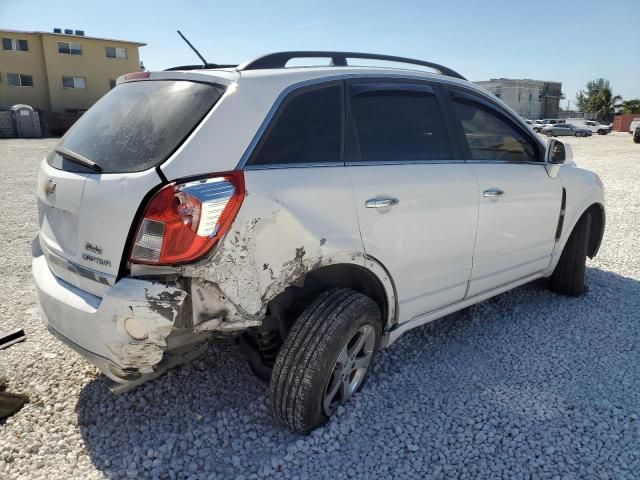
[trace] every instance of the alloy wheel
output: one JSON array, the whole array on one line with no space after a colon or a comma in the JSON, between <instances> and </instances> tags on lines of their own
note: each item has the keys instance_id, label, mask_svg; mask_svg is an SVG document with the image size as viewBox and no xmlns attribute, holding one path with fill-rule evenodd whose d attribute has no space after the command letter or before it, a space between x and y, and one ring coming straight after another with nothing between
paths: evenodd
<instances>
[{"instance_id":1,"label":"alloy wheel","mask_svg":"<svg viewBox=\"0 0 640 480\"><path fill-rule=\"evenodd\" d=\"M330 417L337 407L347 401L359 388L362 384L372 360L375 347L376 335L374 327L369 324L363 324L344 345L339 354L324 392L322 400L322 406L325 414Z\"/></svg>"}]
</instances>

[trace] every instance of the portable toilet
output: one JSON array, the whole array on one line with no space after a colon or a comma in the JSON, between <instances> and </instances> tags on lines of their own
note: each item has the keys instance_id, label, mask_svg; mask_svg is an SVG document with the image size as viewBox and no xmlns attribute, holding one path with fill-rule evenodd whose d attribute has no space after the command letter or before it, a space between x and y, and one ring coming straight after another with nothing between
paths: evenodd
<instances>
[{"instance_id":1,"label":"portable toilet","mask_svg":"<svg viewBox=\"0 0 640 480\"><path fill-rule=\"evenodd\" d=\"M38 113L34 111L33 107L23 104L18 104L11 107L12 116L17 139L18 138L35 138L41 136Z\"/></svg>"}]
</instances>

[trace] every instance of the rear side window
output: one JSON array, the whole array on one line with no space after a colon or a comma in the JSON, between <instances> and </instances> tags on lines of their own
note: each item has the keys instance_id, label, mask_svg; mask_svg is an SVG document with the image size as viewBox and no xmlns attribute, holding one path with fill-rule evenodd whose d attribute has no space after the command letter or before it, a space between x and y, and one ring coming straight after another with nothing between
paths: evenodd
<instances>
[{"instance_id":1,"label":"rear side window","mask_svg":"<svg viewBox=\"0 0 640 480\"><path fill-rule=\"evenodd\" d=\"M367 90L352 95L350 99L350 108L361 161L410 161L450 159L451 155L444 123L436 97L430 91L415 89L390 89L384 88Z\"/></svg>"},{"instance_id":2,"label":"rear side window","mask_svg":"<svg viewBox=\"0 0 640 480\"><path fill-rule=\"evenodd\" d=\"M463 128L472 160L520 161L524 162L531 161L540 161L538 149L533 140L514 126L510 120L491 108L467 99L453 98L455 112Z\"/></svg>"},{"instance_id":3,"label":"rear side window","mask_svg":"<svg viewBox=\"0 0 640 480\"><path fill-rule=\"evenodd\" d=\"M262 142L248 163L252 165L341 162L342 103L341 85L333 85L307 89L295 93L285 101L276 115Z\"/></svg>"},{"instance_id":4,"label":"rear side window","mask_svg":"<svg viewBox=\"0 0 640 480\"><path fill-rule=\"evenodd\" d=\"M118 173L142 171L161 163L176 149L219 99L224 91L222 86L186 81L163 80L159 81L142 81L123 83L106 94L80 118L62 139L58 147L86 158L100 166L103 173ZM75 164L61 161L60 155L53 153L47 158L52 167L68 169Z\"/></svg>"}]
</instances>

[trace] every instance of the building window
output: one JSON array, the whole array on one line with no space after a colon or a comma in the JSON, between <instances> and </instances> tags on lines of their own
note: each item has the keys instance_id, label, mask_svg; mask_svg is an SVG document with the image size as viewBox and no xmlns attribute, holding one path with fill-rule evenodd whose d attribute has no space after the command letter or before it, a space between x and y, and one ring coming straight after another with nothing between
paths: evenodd
<instances>
[{"instance_id":1,"label":"building window","mask_svg":"<svg viewBox=\"0 0 640 480\"><path fill-rule=\"evenodd\" d=\"M110 58L127 59L128 57L126 48L116 47L106 47L106 57Z\"/></svg>"},{"instance_id":2,"label":"building window","mask_svg":"<svg viewBox=\"0 0 640 480\"><path fill-rule=\"evenodd\" d=\"M82 49L81 44L77 43L65 42L58 42L58 52L62 54L81 55L82 53Z\"/></svg>"},{"instance_id":3,"label":"building window","mask_svg":"<svg viewBox=\"0 0 640 480\"><path fill-rule=\"evenodd\" d=\"M27 40L14 39L10 38L3 38L2 40L3 50L24 51L28 51L28 44Z\"/></svg>"},{"instance_id":4,"label":"building window","mask_svg":"<svg viewBox=\"0 0 640 480\"><path fill-rule=\"evenodd\" d=\"M63 84L63 88L76 89L86 89L86 77L81 77L63 76L62 78Z\"/></svg>"},{"instance_id":5,"label":"building window","mask_svg":"<svg viewBox=\"0 0 640 480\"><path fill-rule=\"evenodd\" d=\"M32 75L11 73L7 73L7 78L9 86L26 87L33 87L33 79Z\"/></svg>"},{"instance_id":6,"label":"building window","mask_svg":"<svg viewBox=\"0 0 640 480\"><path fill-rule=\"evenodd\" d=\"M109 88L112 89L116 86L116 80L114 79L109 79Z\"/></svg>"},{"instance_id":7,"label":"building window","mask_svg":"<svg viewBox=\"0 0 640 480\"><path fill-rule=\"evenodd\" d=\"M528 96L528 101L531 102L533 101L533 92L534 91L530 90Z\"/></svg>"},{"instance_id":8,"label":"building window","mask_svg":"<svg viewBox=\"0 0 640 480\"><path fill-rule=\"evenodd\" d=\"M501 86L497 86L495 90L495 93L494 93L497 98L501 98L502 91L502 87Z\"/></svg>"}]
</instances>

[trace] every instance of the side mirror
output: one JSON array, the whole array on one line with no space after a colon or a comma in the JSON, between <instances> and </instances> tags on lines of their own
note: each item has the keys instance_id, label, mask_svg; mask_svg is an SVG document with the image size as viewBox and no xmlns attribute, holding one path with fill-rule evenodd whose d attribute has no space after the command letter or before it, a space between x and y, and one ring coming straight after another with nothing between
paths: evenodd
<instances>
[{"instance_id":1,"label":"side mirror","mask_svg":"<svg viewBox=\"0 0 640 480\"><path fill-rule=\"evenodd\" d=\"M548 141L545 159L546 167L549 176L555 178L559 172L561 164L573 163L573 152L570 144L566 144L556 139L551 139Z\"/></svg>"},{"instance_id":2,"label":"side mirror","mask_svg":"<svg viewBox=\"0 0 640 480\"><path fill-rule=\"evenodd\" d=\"M564 143L555 139L551 139L548 144L547 149L547 157L546 159L547 163L559 165L565 163L566 157L566 149Z\"/></svg>"}]
</instances>

